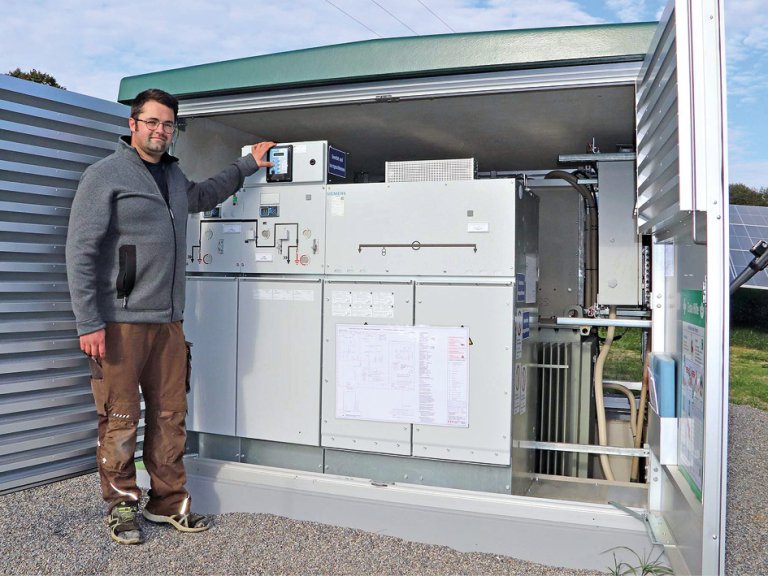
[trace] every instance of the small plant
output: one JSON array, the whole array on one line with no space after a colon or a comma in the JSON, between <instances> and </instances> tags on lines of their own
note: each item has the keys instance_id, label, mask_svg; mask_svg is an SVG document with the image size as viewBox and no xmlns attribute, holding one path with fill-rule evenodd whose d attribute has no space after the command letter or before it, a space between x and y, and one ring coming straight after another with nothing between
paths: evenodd
<instances>
[{"instance_id":1,"label":"small plant","mask_svg":"<svg viewBox=\"0 0 768 576\"><path fill-rule=\"evenodd\" d=\"M660 551L658 555L655 559L651 559L652 551L643 557L633 550L625 546L620 546L609 549L605 552L612 552L614 566L608 568L609 574L616 576L637 575L641 576L652 575L669 575L673 574L672 569L661 562L663 551ZM636 566L624 561L618 562L615 551L619 549L623 549L628 551L637 558L638 562Z\"/></svg>"}]
</instances>

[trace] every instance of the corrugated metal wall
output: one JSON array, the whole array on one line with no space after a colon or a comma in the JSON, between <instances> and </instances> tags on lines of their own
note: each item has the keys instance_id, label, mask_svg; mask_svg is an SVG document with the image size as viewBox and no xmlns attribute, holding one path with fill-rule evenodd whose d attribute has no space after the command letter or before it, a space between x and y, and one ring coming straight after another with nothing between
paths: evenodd
<instances>
[{"instance_id":1,"label":"corrugated metal wall","mask_svg":"<svg viewBox=\"0 0 768 576\"><path fill-rule=\"evenodd\" d=\"M91 395L87 361L79 349L66 279L64 251L70 205L83 169L114 150L118 136L127 132L128 107L0 75L0 493L71 476L95 468L96 418Z\"/></svg>"}]
</instances>

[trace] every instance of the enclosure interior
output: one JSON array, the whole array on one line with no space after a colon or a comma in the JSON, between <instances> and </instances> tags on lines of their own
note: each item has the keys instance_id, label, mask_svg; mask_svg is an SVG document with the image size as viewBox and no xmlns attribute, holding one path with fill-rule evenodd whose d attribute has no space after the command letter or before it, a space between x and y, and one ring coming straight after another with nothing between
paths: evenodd
<instances>
[{"instance_id":1,"label":"enclosure interior","mask_svg":"<svg viewBox=\"0 0 768 576\"><path fill-rule=\"evenodd\" d=\"M212 116L209 120L245 133L244 137L269 139L278 142L326 140L336 147L349 153L349 173L364 172L382 181L385 161L400 161L457 158L476 158L479 171L504 170L543 170L556 168L558 155L584 153L593 138L603 152L614 152L617 146L633 145L635 138L634 84L433 98L259 111ZM188 134L182 133L179 142L182 161L187 169L201 175L214 166L208 161L211 147L184 149L185 141L196 143L196 138L208 139L193 128L194 123L190 118ZM230 155L239 154L241 141L233 139L228 142Z\"/></svg>"},{"instance_id":2,"label":"enclosure interior","mask_svg":"<svg viewBox=\"0 0 768 576\"><path fill-rule=\"evenodd\" d=\"M584 154L592 141L605 153L635 144L635 93L633 85L609 85L519 92L247 112L186 119L174 150L190 178L204 178L239 155L243 145L263 138L283 142L325 141L348 153L346 182L383 182L385 162L461 158L473 158L481 175L490 172L529 173L535 180L548 170L574 168L557 164L559 154ZM375 480L409 482L509 493L514 463L508 465L436 458L417 461L392 449L387 454L340 445L338 449L320 448L319 428L305 430L303 439L271 439L268 433L243 433L243 421L280 417L267 408L250 414L228 404L216 421L231 419L233 426L191 434L191 451L210 457L283 467L371 478ZM580 300L582 267L583 206L575 191L560 180L548 185L540 184L531 188L539 198L539 278L537 306L543 316L558 316ZM646 498L644 484L594 480L589 458L567 454L552 468L524 467L527 478L522 494L564 499L604 502L611 500L642 507ZM572 374L562 388L579 408L580 432L570 442L591 442L593 417L591 379L595 342L581 337L576 329L541 325L536 331L538 362L566 361ZM237 282L307 282L307 291L319 290L313 274L301 279L273 277L232 278L238 274L220 273L215 277L190 269L199 279L227 286L208 302L212 335L233 330L239 308L221 308L219 294L238 302ZM250 347L219 361L210 378L235 379L235 364L251 354ZM320 364L323 351L310 342L302 354L304 368ZM513 431L511 440L540 439L541 423L532 418L518 439ZM316 406L297 389L295 410L314 410ZM274 316L268 322L306 322L302 317ZM199 215L190 218L189 234L199 225ZM254 332L247 337L263 341L265 334ZM303 377L320 379L321 374L311 370ZM320 330L321 326L311 326L300 332ZM198 345L196 353L206 354Z\"/></svg>"}]
</instances>

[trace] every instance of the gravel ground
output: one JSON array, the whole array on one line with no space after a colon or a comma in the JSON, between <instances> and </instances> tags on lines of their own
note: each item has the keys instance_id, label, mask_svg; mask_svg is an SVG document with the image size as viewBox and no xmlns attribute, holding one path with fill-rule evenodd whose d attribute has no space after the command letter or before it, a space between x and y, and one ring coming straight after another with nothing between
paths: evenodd
<instances>
[{"instance_id":1,"label":"gravel ground","mask_svg":"<svg viewBox=\"0 0 768 576\"><path fill-rule=\"evenodd\" d=\"M726 528L726 575L768 575L768 451L768 413L751 407L731 404L730 408L729 429L728 486Z\"/></svg>"},{"instance_id":2,"label":"gravel ground","mask_svg":"<svg viewBox=\"0 0 768 576\"><path fill-rule=\"evenodd\" d=\"M104 524L96 474L88 475L0 497L0 573L5 574L329 574L515 575L588 575L600 572L554 568L491 554L461 553L446 547L413 543L397 538L308 522L301 522L266 514L223 514L216 517L213 530L196 534L182 534L169 527L145 524L146 544L139 546L121 546L111 542ZM736 575L768 574L768 467L764 453L768 442L768 413L751 408L731 405L726 573ZM606 557L606 573L610 560Z\"/></svg>"}]
</instances>

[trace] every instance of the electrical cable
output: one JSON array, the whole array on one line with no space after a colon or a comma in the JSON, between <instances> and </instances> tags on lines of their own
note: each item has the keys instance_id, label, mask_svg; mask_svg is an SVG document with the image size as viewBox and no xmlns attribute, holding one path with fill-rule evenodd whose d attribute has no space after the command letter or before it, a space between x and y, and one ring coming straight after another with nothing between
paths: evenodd
<instances>
[{"instance_id":1,"label":"electrical cable","mask_svg":"<svg viewBox=\"0 0 768 576\"><path fill-rule=\"evenodd\" d=\"M369 0L376 5L401 24L416 35L419 36L419 34L407 24L390 11L375 0Z\"/></svg>"},{"instance_id":2,"label":"electrical cable","mask_svg":"<svg viewBox=\"0 0 768 576\"><path fill-rule=\"evenodd\" d=\"M586 247L585 264L584 308L589 308L597 303L597 272L598 244L597 236L598 230L598 222L597 205L594 193L578 182L578 178L569 172L559 170L555 170L545 174L545 179L562 179L569 183L582 197L585 203L587 233L585 240Z\"/></svg>"},{"instance_id":3,"label":"electrical cable","mask_svg":"<svg viewBox=\"0 0 768 576\"><path fill-rule=\"evenodd\" d=\"M325 2L332 6L342 13L362 26L374 34L379 38L382 38L382 36L362 22L329 0L325 0Z\"/></svg>"},{"instance_id":4,"label":"electrical cable","mask_svg":"<svg viewBox=\"0 0 768 576\"><path fill-rule=\"evenodd\" d=\"M629 328L627 327L619 334L614 336L614 342L616 342L620 340L626 335L629 330Z\"/></svg>"},{"instance_id":5,"label":"electrical cable","mask_svg":"<svg viewBox=\"0 0 768 576\"><path fill-rule=\"evenodd\" d=\"M431 9L421 0L417 0L420 4L436 18L447 27L450 31L455 33L456 31Z\"/></svg>"},{"instance_id":6,"label":"electrical cable","mask_svg":"<svg viewBox=\"0 0 768 576\"><path fill-rule=\"evenodd\" d=\"M633 441L633 446L637 435L637 413L636 398L633 392L627 387L617 383L612 383L604 382L604 389L611 389L622 393L628 398L630 409L630 418L629 423Z\"/></svg>"},{"instance_id":7,"label":"electrical cable","mask_svg":"<svg viewBox=\"0 0 768 576\"><path fill-rule=\"evenodd\" d=\"M637 415L637 423L636 428L638 432L634 444L634 448L640 448L642 444L645 421L645 414L650 377L650 352L646 352L643 370L643 374L640 398L640 402ZM632 457L630 479L630 481L639 481L639 457Z\"/></svg>"},{"instance_id":8,"label":"electrical cable","mask_svg":"<svg viewBox=\"0 0 768 576\"><path fill-rule=\"evenodd\" d=\"M598 435L598 445L603 446L607 446L607 427L603 383L603 371L605 362L612 343L615 331L615 326L608 326L606 339L595 363L594 372L594 389ZM611 481L615 480L607 454L600 454L599 458L605 479ZM615 307L611 306L609 310L609 318L614 319L616 316Z\"/></svg>"}]
</instances>

